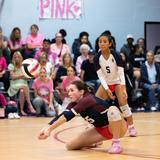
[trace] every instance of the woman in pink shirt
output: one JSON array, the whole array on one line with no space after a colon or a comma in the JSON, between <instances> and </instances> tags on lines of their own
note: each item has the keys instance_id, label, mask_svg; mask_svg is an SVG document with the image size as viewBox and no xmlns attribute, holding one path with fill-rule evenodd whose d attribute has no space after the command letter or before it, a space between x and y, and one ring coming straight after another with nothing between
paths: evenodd
<instances>
[{"instance_id":1,"label":"woman in pink shirt","mask_svg":"<svg viewBox=\"0 0 160 160\"><path fill-rule=\"evenodd\" d=\"M66 96L67 98L68 93L67 92L67 88L71 83L72 82L76 80L80 80L81 79L77 76L76 75L76 68L73 66L69 66L67 69L67 76L64 76L63 80L62 81L60 92L61 93L61 97L62 101Z\"/></svg>"},{"instance_id":2,"label":"woman in pink shirt","mask_svg":"<svg viewBox=\"0 0 160 160\"><path fill-rule=\"evenodd\" d=\"M33 58L35 54L35 52L41 48L42 48L43 41L44 39L43 35L42 35L38 33L39 29L39 27L35 24L33 24L30 29L31 31L31 33L27 36L26 41L26 50L25 54L26 58Z\"/></svg>"},{"instance_id":3,"label":"woman in pink shirt","mask_svg":"<svg viewBox=\"0 0 160 160\"><path fill-rule=\"evenodd\" d=\"M63 37L61 33L59 31L57 34L56 32L55 39L55 43L51 44L50 48L51 46L51 51L55 53L56 53L60 60L60 62L62 58L65 53L70 53L70 47L66 44L62 43Z\"/></svg>"},{"instance_id":4,"label":"woman in pink shirt","mask_svg":"<svg viewBox=\"0 0 160 160\"><path fill-rule=\"evenodd\" d=\"M32 87L34 91L35 95L35 97L33 101L33 104L35 107L38 115L41 115L43 110L45 111L45 115L50 117L55 115L55 110L53 104L53 99L54 101L53 94L53 80L48 77L47 76L47 72L45 68L43 66L40 70L39 76L33 81Z\"/></svg>"},{"instance_id":5,"label":"woman in pink shirt","mask_svg":"<svg viewBox=\"0 0 160 160\"><path fill-rule=\"evenodd\" d=\"M23 53L24 47L24 42L22 41L21 32L20 28L17 27L13 28L13 29L10 36L9 44L9 48L11 52L11 58L12 60L12 56L15 51L21 51L19 52Z\"/></svg>"},{"instance_id":6,"label":"woman in pink shirt","mask_svg":"<svg viewBox=\"0 0 160 160\"><path fill-rule=\"evenodd\" d=\"M5 91L7 91L9 87L9 83L10 85L9 80L9 72L7 72L7 64L6 60L2 54L3 54L0 50L0 82L3 82Z\"/></svg>"}]
</instances>

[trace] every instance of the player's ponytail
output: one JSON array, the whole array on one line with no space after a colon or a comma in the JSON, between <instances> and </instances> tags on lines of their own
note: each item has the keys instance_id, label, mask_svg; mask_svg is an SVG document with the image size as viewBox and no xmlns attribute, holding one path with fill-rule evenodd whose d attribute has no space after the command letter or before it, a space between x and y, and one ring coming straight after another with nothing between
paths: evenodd
<instances>
[{"instance_id":1,"label":"player's ponytail","mask_svg":"<svg viewBox=\"0 0 160 160\"><path fill-rule=\"evenodd\" d=\"M76 80L71 83L72 84L76 86L78 90L85 90L83 91L88 92L94 94L94 90L93 87L90 86L83 82L84 81L78 80Z\"/></svg>"}]
</instances>

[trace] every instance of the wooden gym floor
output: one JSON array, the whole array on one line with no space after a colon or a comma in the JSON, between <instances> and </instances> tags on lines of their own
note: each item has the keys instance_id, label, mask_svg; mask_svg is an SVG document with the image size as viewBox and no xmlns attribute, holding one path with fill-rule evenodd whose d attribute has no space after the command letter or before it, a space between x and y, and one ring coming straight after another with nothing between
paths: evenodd
<instances>
[{"instance_id":1,"label":"wooden gym floor","mask_svg":"<svg viewBox=\"0 0 160 160\"><path fill-rule=\"evenodd\" d=\"M78 133L85 128L86 124L82 118L78 117L54 130L49 138L45 140L41 141L37 139L38 131L49 122L51 118L46 118L42 117L38 118L34 117L23 117L20 119L16 120L0 119L0 160L76 160L74 159L81 160L140 160L156 160L160 159L160 112L155 113L134 113L134 119L135 125L139 135L135 138L128 137L127 135L121 140L124 150L123 154L115 155L108 154L105 150L111 145L111 141L106 141L98 148L92 149L88 149L77 151L66 151L64 142L68 141Z\"/></svg>"}]
</instances>

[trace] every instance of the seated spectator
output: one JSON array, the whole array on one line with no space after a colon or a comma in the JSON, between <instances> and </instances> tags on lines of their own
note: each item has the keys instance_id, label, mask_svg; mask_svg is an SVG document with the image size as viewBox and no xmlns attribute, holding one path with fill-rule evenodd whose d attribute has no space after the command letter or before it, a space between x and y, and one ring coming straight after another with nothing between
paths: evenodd
<instances>
[{"instance_id":1,"label":"seated spectator","mask_svg":"<svg viewBox=\"0 0 160 160\"><path fill-rule=\"evenodd\" d=\"M1 27L0 28L0 52L3 53L4 58L6 59L7 65L10 63L10 52L8 48L8 38L7 37L3 35L3 31Z\"/></svg>"},{"instance_id":2,"label":"seated spectator","mask_svg":"<svg viewBox=\"0 0 160 160\"><path fill-rule=\"evenodd\" d=\"M62 41L63 44L67 44L65 37L67 36L67 33L65 29L61 29L60 28L59 33L61 33L63 38ZM51 43L55 43L56 42L56 38L53 38L51 41Z\"/></svg>"},{"instance_id":3,"label":"seated spectator","mask_svg":"<svg viewBox=\"0 0 160 160\"><path fill-rule=\"evenodd\" d=\"M130 55L129 60L131 64L133 67L133 75L135 79L135 89L138 89L139 85L140 73L140 69L141 65L145 62L146 57L143 52L143 50L137 43L135 46L135 50L134 54Z\"/></svg>"},{"instance_id":4,"label":"seated spectator","mask_svg":"<svg viewBox=\"0 0 160 160\"><path fill-rule=\"evenodd\" d=\"M78 57L76 63L76 67L77 75L80 76L82 62L87 59L88 59L88 55L90 48L87 44L82 44L80 47L80 51L81 55L79 56Z\"/></svg>"},{"instance_id":5,"label":"seated spectator","mask_svg":"<svg viewBox=\"0 0 160 160\"><path fill-rule=\"evenodd\" d=\"M54 75L57 71L59 66L59 59L56 53L52 52L50 48L50 40L48 39L44 39L43 42L43 48L36 52L35 58L38 60L39 60L39 58L44 52L46 53L48 58L47 57L47 62L49 62L52 66L52 70ZM53 76L52 79L54 78Z\"/></svg>"},{"instance_id":6,"label":"seated spectator","mask_svg":"<svg viewBox=\"0 0 160 160\"><path fill-rule=\"evenodd\" d=\"M62 58L62 62L54 76L56 78L52 78L55 80L55 87L60 85L65 75L66 77L67 73L67 68L73 65L73 61L71 55L69 53L65 53Z\"/></svg>"},{"instance_id":7,"label":"seated spectator","mask_svg":"<svg viewBox=\"0 0 160 160\"><path fill-rule=\"evenodd\" d=\"M40 59L39 58L43 52L46 52L48 56L48 60L55 66L55 65L59 64L58 58L56 54L55 53L51 51L50 46L50 40L48 39L44 39L43 41L43 45L41 49L36 52L35 57L36 59Z\"/></svg>"},{"instance_id":8,"label":"seated spectator","mask_svg":"<svg viewBox=\"0 0 160 160\"><path fill-rule=\"evenodd\" d=\"M145 42L144 37L143 39L142 37L138 39L137 42L138 46L143 50L141 51L145 56L146 54L146 48L145 50L146 46L145 48Z\"/></svg>"},{"instance_id":9,"label":"seated spectator","mask_svg":"<svg viewBox=\"0 0 160 160\"><path fill-rule=\"evenodd\" d=\"M4 118L5 116L5 110L7 103L5 97L1 92L0 94L0 118Z\"/></svg>"},{"instance_id":10,"label":"seated spectator","mask_svg":"<svg viewBox=\"0 0 160 160\"><path fill-rule=\"evenodd\" d=\"M100 84L100 81L97 75L96 71L94 67L94 60L93 62L94 57L96 54L95 50L94 52L93 49L90 49L88 55L88 59L87 59L82 62L81 69L80 77L82 81L86 82L86 84L91 85L89 86L93 87L94 91L96 92Z\"/></svg>"},{"instance_id":11,"label":"seated spectator","mask_svg":"<svg viewBox=\"0 0 160 160\"><path fill-rule=\"evenodd\" d=\"M52 78L53 70L54 72L54 67L50 61L48 60L48 56L46 52L42 52L42 53L39 57L38 61L39 61L40 66L46 69L47 75L48 77Z\"/></svg>"},{"instance_id":12,"label":"seated spectator","mask_svg":"<svg viewBox=\"0 0 160 160\"><path fill-rule=\"evenodd\" d=\"M33 105L34 105L36 109L37 115L45 114L48 118L49 117L55 116L55 111L53 103L54 98L53 97L53 80L48 77L47 76L47 72L45 68L43 66L40 70L39 75L33 82L32 87L34 91L35 97L33 100ZM43 112L44 110L44 113Z\"/></svg>"},{"instance_id":13,"label":"seated spectator","mask_svg":"<svg viewBox=\"0 0 160 160\"><path fill-rule=\"evenodd\" d=\"M158 46L155 46L154 53L156 55L160 55L160 45L156 45Z\"/></svg>"},{"instance_id":14,"label":"seated spectator","mask_svg":"<svg viewBox=\"0 0 160 160\"><path fill-rule=\"evenodd\" d=\"M8 90L8 94L11 98L12 97L18 94L19 92L20 109L21 114L24 116L28 115L27 114L24 110L25 99L27 101L28 105L28 109L30 113L36 113L36 112L31 103L30 98L29 89L28 85L27 80L24 76L21 70L21 66L22 64L23 58L20 52L19 51L15 51L12 58L12 63L9 64L8 69L10 71L10 75L11 79L10 82L10 86Z\"/></svg>"},{"instance_id":15,"label":"seated spectator","mask_svg":"<svg viewBox=\"0 0 160 160\"><path fill-rule=\"evenodd\" d=\"M3 56L2 52L0 50L0 82L3 82L5 91L7 91L9 87L10 84L9 79L9 72L7 70L7 65L6 60Z\"/></svg>"},{"instance_id":16,"label":"seated spectator","mask_svg":"<svg viewBox=\"0 0 160 160\"><path fill-rule=\"evenodd\" d=\"M50 48L51 46L51 51L57 55L59 59L59 62L63 61L62 60L63 55L66 53L70 53L70 47L66 44L63 43L63 37L61 33L59 31L57 34L56 32L55 39L55 43L51 44Z\"/></svg>"},{"instance_id":17,"label":"seated spectator","mask_svg":"<svg viewBox=\"0 0 160 160\"><path fill-rule=\"evenodd\" d=\"M38 33L39 29L39 28L36 24L32 24L34 25L31 25L30 30L31 31L29 35L27 36L26 41L26 45L25 58L33 58L35 55L36 51L40 49L41 48L42 48L43 41L44 39L43 35L42 35Z\"/></svg>"},{"instance_id":18,"label":"seated spectator","mask_svg":"<svg viewBox=\"0 0 160 160\"><path fill-rule=\"evenodd\" d=\"M154 61L154 53L152 51L148 51L146 55L146 61L141 67L141 85L143 89L147 92L147 107L152 111L158 110L159 105L158 100L156 96L156 92L159 96L160 94L160 70L158 66Z\"/></svg>"},{"instance_id":19,"label":"seated spectator","mask_svg":"<svg viewBox=\"0 0 160 160\"><path fill-rule=\"evenodd\" d=\"M10 56L12 60L12 56L15 51L20 51L22 54L23 56L24 48L24 43L21 36L21 32L20 28L17 27L13 28L13 29L10 36L9 44L9 48L11 52L11 55Z\"/></svg>"},{"instance_id":20,"label":"seated spectator","mask_svg":"<svg viewBox=\"0 0 160 160\"><path fill-rule=\"evenodd\" d=\"M126 38L127 43L123 45L121 49L120 48L120 53L122 53L126 55L127 61L128 61L130 55L133 55L135 50L133 42L134 42L134 40L133 35L129 34L128 34Z\"/></svg>"},{"instance_id":21,"label":"seated spectator","mask_svg":"<svg viewBox=\"0 0 160 160\"><path fill-rule=\"evenodd\" d=\"M92 46L89 40L89 34L86 32L84 31L79 34L79 38L75 39L72 45L72 52L74 56L74 57L73 61L75 66L77 59L81 54L80 51L80 46L83 44L87 44L91 49L92 47Z\"/></svg>"},{"instance_id":22,"label":"seated spectator","mask_svg":"<svg viewBox=\"0 0 160 160\"><path fill-rule=\"evenodd\" d=\"M62 105L63 108L65 108L67 104L71 101L70 100L68 97L67 87L74 81L76 80L80 80L81 79L77 76L76 75L76 68L73 66L71 66L67 68L67 76L64 77L62 81L61 86L62 87L58 88L60 92L61 101L63 102Z\"/></svg>"}]
</instances>

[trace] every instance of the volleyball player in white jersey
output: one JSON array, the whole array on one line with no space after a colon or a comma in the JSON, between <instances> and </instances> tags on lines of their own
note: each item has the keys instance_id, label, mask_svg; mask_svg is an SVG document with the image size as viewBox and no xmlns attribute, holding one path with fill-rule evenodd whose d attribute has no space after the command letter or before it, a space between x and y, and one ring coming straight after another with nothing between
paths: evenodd
<instances>
[{"instance_id":1,"label":"volleyball player in white jersey","mask_svg":"<svg viewBox=\"0 0 160 160\"><path fill-rule=\"evenodd\" d=\"M125 83L124 70L122 62L120 55L115 52L117 51L110 50L111 42L111 38L110 36L106 34L102 34L99 38L99 42L98 42L100 50L100 51L96 57L95 55L94 61L95 67L99 78L101 82L101 84L96 93L96 96L100 98L105 100L109 98L111 99L115 99L115 97L113 94L114 91L116 96L117 97L120 108L123 113L124 117L127 119L129 126L128 125L129 136L134 137L137 135L137 131L135 129L133 124L133 120L132 113L129 107L127 99L128 98L127 96Z\"/></svg>"}]
</instances>

